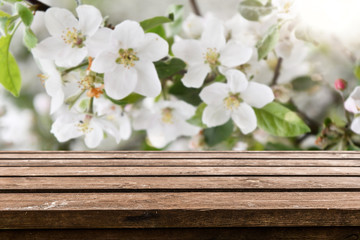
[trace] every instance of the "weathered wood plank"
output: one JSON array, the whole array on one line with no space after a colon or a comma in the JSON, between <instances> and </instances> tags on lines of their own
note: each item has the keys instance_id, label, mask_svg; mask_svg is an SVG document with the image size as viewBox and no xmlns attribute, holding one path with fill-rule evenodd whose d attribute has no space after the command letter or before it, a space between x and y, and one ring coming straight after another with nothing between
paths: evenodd
<instances>
[{"instance_id":1,"label":"weathered wood plank","mask_svg":"<svg viewBox=\"0 0 360 240\"><path fill-rule=\"evenodd\" d=\"M5 240L58 240L81 240L85 239L98 240L151 240L214 240L261 240L259 239L273 240L356 240L360 238L360 227L324 227L322 228L198 228L168 229L104 229L92 230L86 229L64 230L10 230L0 231L0 239Z\"/></svg>"},{"instance_id":2,"label":"weathered wood plank","mask_svg":"<svg viewBox=\"0 0 360 240\"><path fill-rule=\"evenodd\" d=\"M130 190L167 191L235 191L288 191L292 190L303 191L346 191L353 190L360 191L360 177L344 177L340 178L328 177L283 177L280 179L276 177L203 177L154 177L150 178L146 177L83 177L79 178L67 177L31 177L5 178L7 177L0 178L0 192L35 192L43 190L47 190L51 192L60 192L73 191L83 192L89 190L124 191Z\"/></svg>"},{"instance_id":3,"label":"weathered wood plank","mask_svg":"<svg viewBox=\"0 0 360 240\"><path fill-rule=\"evenodd\" d=\"M45 152L47 151L39 152L35 152L31 151L29 152L24 151L24 152L0 152L0 158L5 159L54 159L75 158L84 159L82 158L105 159L131 159L135 158L148 159L156 159L169 158L182 159L189 158L207 159L211 158L216 159L230 158L239 159L239 158L246 159L322 159L360 159L360 153L355 151L337 151L317 152L314 155L314 151L291 151L287 152L281 151L266 152L258 151L250 151L238 152L234 151L212 152L154 152L132 151L114 152L109 151L103 152L104 151L82 152Z\"/></svg>"},{"instance_id":4,"label":"weathered wood plank","mask_svg":"<svg viewBox=\"0 0 360 240\"><path fill-rule=\"evenodd\" d=\"M144 211L138 210L107 210L101 211L94 209L85 211L75 210L70 211L62 210L50 211L44 210L22 211L10 211L0 212L0 224L3 229L62 229L91 228L95 229L122 228L196 228L219 227L318 227L360 226L360 214L359 210L318 209L293 209L235 210L214 210L210 209L198 210L148 210Z\"/></svg>"},{"instance_id":5,"label":"weathered wood plank","mask_svg":"<svg viewBox=\"0 0 360 240\"><path fill-rule=\"evenodd\" d=\"M197 175L220 176L222 175L227 176L236 175L234 176L245 175L262 175L270 176L274 175L281 176L285 175L320 176L326 176L330 175L339 176L360 176L360 167L344 167L340 168L334 167L275 167L271 168L265 167L155 167L157 168L149 167L70 167L0 167L0 176L115 176L178 176Z\"/></svg>"},{"instance_id":6,"label":"weathered wood plank","mask_svg":"<svg viewBox=\"0 0 360 240\"><path fill-rule=\"evenodd\" d=\"M0 194L0 211L15 210L90 210L109 210L113 209L118 210L146 210L193 209L197 210L216 209L255 209L255 210L268 209L352 209L360 211L360 192L287 192L283 193L265 192L256 193L252 192L240 192L208 193L203 193L81 193L77 194L67 193L4 193Z\"/></svg>"},{"instance_id":7,"label":"weathered wood plank","mask_svg":"<svg viewBox=\"0 0 360 240\"><path fill-rule=\"evenodd\" d=\"M45 167L75 167L88 166L99 167L104 166L119 167L123 166L152 167L161 167L159 166L168 167L176 166L193 167L230 167L228 166L237 167L249 167L254 166L259 167L263 166L264 167L318 167L360 167L360 160L349 160L345 159L341 160L323 159L300 159L285 159L281 160L261 159L226 159L228 158L220 159L176 159L172 158L164 159L85 159L33 159L23 160L13 159L9 160L0 158L0 167Z\"/></svg>"}]
</instances>

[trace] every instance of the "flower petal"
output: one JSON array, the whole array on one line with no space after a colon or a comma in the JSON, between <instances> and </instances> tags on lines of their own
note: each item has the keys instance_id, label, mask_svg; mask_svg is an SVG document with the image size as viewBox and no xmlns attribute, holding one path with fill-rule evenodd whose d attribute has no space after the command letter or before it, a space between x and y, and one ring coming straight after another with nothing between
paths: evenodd
<instances>
[{"instance_id":1,"label":"flower petal","mask_svg":"<svg viewBox=\"0 0 360 240\"><path fill-rule=\"evenodd\" d=\"M35 58L42 59L48 59L52 60L56 58L63 51L67 48L67 45L60 38L54 37L49 37L44 40L38 44L36 46L32 51L32 55L33 54Z\"/></svg>"},{"instance_id":2,"label":"flower petal","mask_svg":"<svg viewBox=\"0 0 360 240\"><path fill-rule=\"evenodd\" d=\"M172 51L175 56L181 59L188 64L191 65L202 63L204 63L203 52L202 53L203 48L200 41L196 40L180 40L182 41L175 42L172 47Z\"/></svg>"},{"instance_id":3,"label":"flower petal","mask_svg":"<svg viewBox=\"0 0 360 240\"><path fill-rule=\"evenodd\" d=\"M126 20L116 26L114 31L112 33L111 37L112 43L116 45L119 49L122 48L126 49L131 48L137 48L139 45L143 40L145 36L145 34L139 23L130 20Z\"/></svg>"},{"instance_id":4,"label":"flower petal","mask_svg":"<svg viewBox=\"0 0 360 240\"><path fill-rule=\"evenodd\" d=\"M49 33L53 36L59 37L64 34L67 29L71 29L72 30L73 28L78 29L78 25L79 25L78 21L75 17L69 10L61 8L51 7L53 8L48 9L45 14L45 24Z\"/></svg>"},{"instance_id":5,"label":"flower petal","mask_svg":"<svg viewBox=\"0 0 360 240\"><path fill-rule=\"evenodd\" d=\"M211 85L206 87L201 91L199 95L202 100L203 101L207 104L211 104L213 105L218 104L224 100L229 94L229 89L227 85L228 84L220 83L217 82L212 84Z\"/></svg>"},{"instance_id":6,"label":"flower petal","mask_svg":"<svg viewBox=\"0 0 360 240\"><path fill-rule=\"evenodd\" d=\"M254 82L249 82L248 87L245 91L240 94L241 98L247 103L252 106L257 108L261 108L263 107L274 100L274 95L272 89L266 85Z\"/></svg>"},{"instance_id":7,"label":"flower petal","mask_svg":"<svg viewBox=\"0 0 360 240\"><path fill-rule=\"evenodd\" d=\"M104 130L105 132L114 137L117 143L119 143L121 139L119 132L119 130L114 121L108 120L107 119L93 118L92 121L96 122L96 124L100 126L100 128Z\"/></svg>"},{"instance_id":8,"label":"flower petal","mask_svg":"<svg viewBox=\"0 0 360 240\"><path fill-rule=\"evenodd\" d=\"M129 117L128 118L127 114L123 114L119 119L120 133L120 139L126 140L130 138L132 132L131 123Z\"/></svg>"},{"instance_id":9,"label":"flower petal","mask_svg":"<svg viewBox=\"0 0 360 240\"><path fill-rule=\"evenodd\" d=\"M137 73L134 67L129 69L119 65L116 68L113 72L106 72L104 76L104 80L105 90L108 96L115 99L121 99L127 96L132 92L133 92L137 83Z\"/></svg>"},{"instance_id":10,"label":"flower petal","mask_svg":"<svg viewBox=\"0 0 360 240\"><path fill-rule=\"evenodd\" d=\"M98 73L113 72L116 68L118 65L116 62L117 57L118 59L118 55L111 52L109 52L105 51L105 52L100 53L94 60L91 67L91 70Z\"/></svg>"},{"instance_id":11,"label":"flower petal","mask_svg":"<svg viewBox=\"0 0 360 240\"><path fill-rule=\"evenodd\" d=\"M52 95L51 101L50 114L52 114L56 112L62 105L64 102L64 94L62 90L60 89L57 93Z\"/></svg>"},{"instance_id":12,"label":"flower petal","mask_svg":"<svg viewBox=\"0 0 360 240\"><path fill-rule=\"evenodd\" d=\"M189 67L187 72L182 79L182 82L186 87L191 88L200 88L203 84L206 77L209 72L210 74L211 70L210 68L207 64L201 63L199 64L198 64L190 66Z\"/></svg>"},{"instance_id":13,"label":"flower petal","mask_svg":"<svg viewBox=\"0 0 360 240\"><path fill-rule=\"evenodd\" d=\"M220 52L220 56L219 60L221 64L227 67L232 68L243 64L249 61L251 57L253 52L252 48L246 46L240 43L238 43L233 42L227 44L224 49Z\"/></svg>"},{"instance_id":14,"label":"flower petal","mask_svg":"<svg viewBox=\"0 0 360 240\"><path fill-rule=\"evenodd\" d=\"M182 121L178 123L177 126L181 131L181 136L193 136L197 134L201 129L201 128L190 124L185 121Z\"/></svg>"},{"instance_id":15,"label":"flower petal","mask_svg":"<svg viewBox=\"0 0 360 240\"><path fill-rule=\"evenodd\" d=\"M352 131L356 133L356 134L360 134L360 117L357 117L352 121L351 126L352 127L350 127Z\"/></svg>"},{"instance_id":16,"label":"flower petal","mask_svg":"<svg viewBox=\"0 0 360 240\"><path fill-rule=\"evenodd\" d=\"M226 71L225 75L228 83L229 88L232 93L236 93L243 92L248 86L248 81L245 75L245 74L238 70L233 69L229 69L231 70Z\"/></svg>"},{"instance_id":17,"label":"flower petal","mask_svg":"<svg viewBox=\"0 0 360 240\"><path fill-rule=\"evenodd\" d=\"M95 34L86 41L86 45L88 49L89 55L89 56L94 57L98 56L102 51L106 50L109 46L111 33L112 33L112 30L108 28L100 28Z\"/></svg>"},{"instance_id":18,"label":"flower petal","mask_svg":"<svg viewBox=\"0 0 360 240\"><path fill-rule=\"evenodd\" d=\"M94 148L98 146L100 144L104 137L104 135L103 131L101 127L93 118L89 124L89 126L92 130L89 133L85 134L85 143L88 148Z\"/></svg>"},{"instance_id":19,"label":"flower petal","mask_svg":"<svg viewBox=\"0 0 360 240\"><path fill-rule=\"evenodd\" d=\"M144 96L149 97L154 97L158 96L161 92L161 84L154 65L152 62L142 61L140 61L136 63L135 67L137 71L137 80L138 78L137 84L134 91Z\"/></svg>"},{"instance_id":20,"label":"flower petal","mask_svg":"<svg viewBox=\"0 0 360 240\"><path fill-rule=\"evenodd\" d=\"M67 67L73 67L79 65L85 58L88 54L88 52L86 48L85 47L81 48L72 48L71 46L67 46L67 48L65 48L63 52L61 52L57 57L56 55L55 63L57 66L69 68Z\"/></svg>"},{"instance_id":21,"label":"flower petal","mask_svg":"<svg viewBox=\"0 0 360 240\"><path fill-rule=\"evenodd\" d=\"M169 50L169 46L167 42L162 38L156 34L152 33L146 33L145 36L144 40L141 44L141 46L137 49L138 53L137 55L141 61L147 61L149 60L153 62L157 61L167 56Z\"/></svg>"},{"instance_id":22,"label":"flower petal","mask_svg":"<svg viewBox=\"0 0 360 240\"><path fill-rule=\"evenodd\" d=\"M73 138L76 138L81 136L84 134L77 128L76 124L81 120L82 120L82 116L73 114L72 114L67 113L62 116L56 119L52 126L51 131L55 136L59 142L65 142Z\"/></svg>"},{"instance_id":23,"label":"flower petal","mask_svg":"<svg viewBox=\"0 0 360 240\"><path fill-rule=\"evenodd\" d=\"M208 105L204 110L202 118L203 123L207 125L209 127L213 127L222 125L226 123L230 118L230 111L227 111L222 103L221 104L213 105Z\"/></svg>"},{"instance_id":24,"label":"flower petal","mask_svg":"<svg viewBox=\"0 0 360 240\"><path fill-rule=\"evenodd\" d=\"M193 106L183 101L171 101L169 105L170 105L170 107L174 108L174 109L177 113L178 114L182 116L181 118L184 119L188 119L192 117L195 113L196 112L196 108Z\"/></svg>"},{"instance_id":25,"label":"flower petal","mask_svg":"<svg viewBox=\"0 0 360 240\"><path fill-rule=\"evenodd\" d=\"M233 111L231 116L236 125L239 127L243 134L247 134L255 130L257 126L257 119L254 111L249 105L245 103L241 103L238 108Z\"/></svg>"},{"instance_id":26,"label":"flower petal","mask_svg":"<svg viewBox=\"0 0 360 240\"><path fill-rule=\"evenodd\" d=\"M75 9L78 15L79 19L79 27L83 34L87 36L92 36L99 28L103 20L100 12L96 7L89 5L81 5Z\"/></svg>"},{"instance_id":27,"label":"flower petal","mask_svg":"<svg viewBox=\"0 0 360 240\"><path fill-rule=\"evenodd\" d=\"M147 134L150 141L153 146L157 148L162 148L166 146L167 144L176 139L179 135L177 130L174 126L170 126L169 124L160 125L162 124L156 124L148 129L147 130Z\"/></svg>"},{"instance_id":28,"label":"flower petal","mask_svg":"<svg viewBox=\"0 0 360 240\"><path fill-rule=\"evenodd\" d=\"M225 35L225 29L221 21L212 16L211 16L206 23L206 25L201 37L201 41L205 48L214 48L218 50L216 51L219 51L224 47L226 42Z\"/></svg>"},{"instance_id":29,"label":"flower petal","mask_svg":"<svg viewBox=\"0 0 360 240\"><path fill-rule=\"evenodd\" d=\"M348 111L356 114L360 112L360 88L358 85L352 92L347 100L346 100L344 105L346 110Z\"/></svg>"}]
</instances>

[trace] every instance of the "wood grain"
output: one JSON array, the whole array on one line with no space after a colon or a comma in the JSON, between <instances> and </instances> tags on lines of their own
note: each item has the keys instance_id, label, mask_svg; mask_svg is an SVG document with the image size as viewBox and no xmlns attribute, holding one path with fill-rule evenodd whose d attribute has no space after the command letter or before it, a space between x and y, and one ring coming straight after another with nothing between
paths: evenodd
<instances>
[{"instance_id":1,"label":"wood grain","mask_svg":"<svg viewBox=\"0 0 360 240\"><path fill-rule=\"evenodd\" d=\"M68 191L75 192L84 192L88 190L114 192L134 190L146 190L151 192L162 191L238 191L336 191L360 191L360 177L343 177L339 178L329 177L282 177L280 181L278 177L180 177L104 177L85 177L77 178L75 182L74 177L2 177L0 180L0 192L64 192Z\"/></svg>"},{"instance_id":2,"label":"wood grain","mask_svg":"<svg viewBox=\"0 0 360 240\"><path fill-rule=\"evenodd\" d=\"M212 158L206 159L174 159L170 158L166 159L109 159L74 159L70 158L62 159L32 159L28 160L8 159L4 159L0 158L0 167L126 167L173 167L177 166L188 167L262 167L360 167L360 160L349 160L345 159L341 160L325 159L289 159L283 160L261 159L210 159Z\"/></svg>"},{"instance_id":3,"label":"wood grain","mask_svg":"<svg viewBox=\"0 0 360 240\"><path fill-rule=\"evenodd\" d=\"M255 176L259 175L266 176L286 176L290 175L303 176L326 176L330 175L343 176L360 176L360 167L315 167L274 167L270 168L266 167L155 167L157 168L148 167L67 167L0 167L0 176L195 176L193 175L202 176L204 175L209 176L232 176L251 175Z\"/></svg>"},{"instance_id":4,"label":"wood grain","mask_svg":"<svg viewBox=\"0 0 360 240\"><path fill-rule=\"evenodd\" d=\"M98 240L139 240L143 239L150 240L191 240L193 239L200 240L257 240L266 238L266 240L355 240L360 238L360 227L324 227L322 228L209 228L157 229L102 229L94 230L84 229L62 230L10 230L0 231L0 239L5 240L47 240L51 239L66 240L81 240L85 239Z\"/></svg>"},{"instance_id":5,"label":"wood grain","mask_svg":"<svg viewBox=\"0 0 360 240\"><path fill-rule=\"evenodd\" d=\"M316 239L339 239L354 240L359 239L360 229L360 153L356 152L145 152L98 152L0 152L0 239L174 239Z\"/></svg>"}]
</instances>

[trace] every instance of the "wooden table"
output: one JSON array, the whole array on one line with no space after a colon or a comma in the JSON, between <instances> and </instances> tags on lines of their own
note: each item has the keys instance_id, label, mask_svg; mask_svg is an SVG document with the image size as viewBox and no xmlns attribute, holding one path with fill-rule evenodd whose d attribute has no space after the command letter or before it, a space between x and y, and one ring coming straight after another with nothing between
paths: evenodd
<instances>
[{"instance_id":1,"label":"wooden table","mask_svg":"<svg viewBox=\"0 0 360 240\"><path fill-rule=\"evenodd\" d=\"M174 239L179 240L194 239L198 240L243 239L265 240L270 239L323 239L360 240L360 153L350 152L171 152L0 152L0 240L33 239L127 239Z\"/></svg>"}]
</instances>

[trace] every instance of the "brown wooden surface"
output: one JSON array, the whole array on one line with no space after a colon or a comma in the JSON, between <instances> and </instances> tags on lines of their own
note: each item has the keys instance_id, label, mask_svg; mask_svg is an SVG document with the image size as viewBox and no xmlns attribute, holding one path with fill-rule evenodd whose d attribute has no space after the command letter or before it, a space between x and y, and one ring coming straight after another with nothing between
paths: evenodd
<instances>
[{"instance_id":1,"label":"brown wooden surface","mask_svg":"<svg viewBox=\"0 0 360 240\"><path fill-rule=\"evenodd\" d=\"M322 228L210 228L204 229L204 228L166 229L123 229L73 230L20 230L12 231L10 230L0 231L0 239L23 240L47 240L51 239L70 240L96 239L107 240L160 240L164 239L171 240L256 240L343 240L358 240L360 237L360 228L352 227L346 227L342 228L336 227L326 227Z\"/></svg>"},{"instance_id":2,"label":"brown wooden surface","mask_svg":"<svg viewBox=\"0 0 360 240\"><path fill-rule=\"evenodd\" d=\"M359 239L360 225L360 153L354 152L0 152L0 230L0 239L89 239L86 234L94 239L146 239L180 239L347 239L354 240Z\"/></svg>"}]
</instances>

